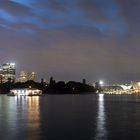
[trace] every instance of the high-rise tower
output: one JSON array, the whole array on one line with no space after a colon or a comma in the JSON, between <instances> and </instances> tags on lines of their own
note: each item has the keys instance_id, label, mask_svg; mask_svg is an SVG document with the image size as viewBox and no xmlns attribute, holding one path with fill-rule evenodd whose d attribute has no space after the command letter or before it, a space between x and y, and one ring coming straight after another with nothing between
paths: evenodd
<instances>
[{"instance_id":1,"label":"high-rise tower","mask_svg":"<svg viewBox=\"0 0 140 140\"><path fill-rule=\"evenodd\" d=\"M14 81L16 77L16 68L15 63L5 63L7 64L3 64L0 69L0 74L3 75L3 82L6 82L10 80L10 81Z\"/></svg>"},{"instance_id":2,"label":"high-rise tower","mask_svg":"<svg viewBox=\"0 0 140 140\"><path fill-rule=\"evenodd\" d=\"M27 81L27 76L25 72L24 71L20 71L19 75L18 82L22 82L20 83L25 82Z\"/></svg>"}]
</instances>

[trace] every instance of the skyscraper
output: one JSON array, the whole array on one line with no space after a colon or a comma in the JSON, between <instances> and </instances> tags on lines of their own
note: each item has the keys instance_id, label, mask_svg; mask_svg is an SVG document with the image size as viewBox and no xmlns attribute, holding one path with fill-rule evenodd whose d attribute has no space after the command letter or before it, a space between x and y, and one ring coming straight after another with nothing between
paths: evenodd
<instances>
[{"instance_id":1,"label":"skyscraper","mask_svg":"<svg viewBox=\"0 0 140 140\"><path fill-rule=\"evenodd\" d=\"M27 80L28 80L31 81L29 80L35 81L35 72L31 72L27 74Z\"/></svg>"},{"instance_id":2,"label":"skyscraper","mask_svg":"<svg viewBox=\"0 0 140 140\"><path fill-rule=\"evenodd\" d=\"M19 78L18 77L18 82L26 82L27 80L27 76L25 72L24 71L20 71Z\"/></svg>"},{"instance_id":3,"label":"skyscraper","mask_svg":"<svg viewBox=\"0 0 140 140\"><path fill-rule=\"evenodd\" d=\"M22 82L31 81L29 80L35 81L35 72L31 72L26 74L24 71L20 71L19 78L18 77L18 82Z\"/></svg>"},{"instance_id":4,"label":"skyscraper","mask_svg":"<svg viewBox=\"0 0 140 140\"><path fill-rule=\"evenodd\" d=\"M0 74L3 75L3 82L6 82L10 80L10 81L14 81L16 77L16 68L15 63L5 63L7 64L3 64L0 69Z\"/></svg>"}]
</instances>

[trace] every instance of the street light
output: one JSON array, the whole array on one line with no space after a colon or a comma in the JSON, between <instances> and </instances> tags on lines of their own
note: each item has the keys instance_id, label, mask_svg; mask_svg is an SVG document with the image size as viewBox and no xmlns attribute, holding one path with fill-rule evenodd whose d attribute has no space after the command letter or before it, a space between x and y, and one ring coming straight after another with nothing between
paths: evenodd
<instances>
[{"instance_id":1,"label":"street light","mask_svg":"<svg viewBox=\"0 0 140 140\"><path fill-rule=\"evenodd\" d=\"M104 83L104 81L100 80L99 83L101 87Z\"/></svg>"}]
</instances>

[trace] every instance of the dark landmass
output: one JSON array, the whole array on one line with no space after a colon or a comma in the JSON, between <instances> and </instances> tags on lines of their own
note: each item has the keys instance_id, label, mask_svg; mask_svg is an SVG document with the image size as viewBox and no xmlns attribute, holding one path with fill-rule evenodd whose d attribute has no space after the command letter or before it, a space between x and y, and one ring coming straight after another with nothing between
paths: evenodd
<instances>
[{"instance_id":1,"label":"dark landmass","mask_svg":"<svg viewBox=\"0 0 140 140\"><path fill-rule=\"evenodd\" d=\"M41 80L40 84L39 82L29 81L23 83L17 82L16 83L12 82L2 83L0 85L0 94L5 94L9 93L11 89L18 88L26 88L30 87L35 88L42 90L44 94L78 94L76 93L80 94L91 93L96 93L96 88L85 83L85 79L83 79L83 83L72 81L70 81L66 83L63 81L55 82L51 76L49 83L43 82L43 80Z\"/></svg>"}]
</instances>

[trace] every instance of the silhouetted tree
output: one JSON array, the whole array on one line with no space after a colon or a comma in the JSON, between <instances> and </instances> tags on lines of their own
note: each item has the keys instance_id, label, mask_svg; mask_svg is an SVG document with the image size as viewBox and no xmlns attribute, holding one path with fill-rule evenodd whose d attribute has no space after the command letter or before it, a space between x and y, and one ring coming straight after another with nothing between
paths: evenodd
<instances>
[{"instance_id":1,"label":"silhouetted tree","mask_svg":"<svg viewBox=\"0 0 140 140\"><path fill-rule=\"evenodd\" d=\"M49 84L51 85L55 84L55 79L54 81L53 77L51 77L50 80Z\"/></svg>"},{"instance_id":2,"label":"silhouetted tree","mask_svg":"<svg viewBox=\"0 0 140 140\"><path fill-rule=\"evenodd\" d=\"M2 76L4 75L0 74L0 82L2 85L4 77Z\"/></svg>"},{"instance_id":3,"label":"silhouetted tree","mask_svg":"<svg viewBox=\"0 0 140 140\"><path fill-rule=\"evenodd\" d=\"M86 83L86 79L83 79L82 82L85 86Z\"/></svg>"},{"instance_id":4,"label":"silhouetted tree","mask_svg":"<svg viewBox=\"0 0 140 140\"><path fill-rule=\"evenodd\" d=\"M47 85L47 84L43 78L41 80L41 84L43 87Z\"/></svg>"}]
</instances>

